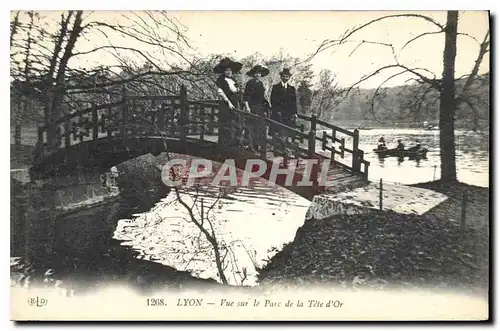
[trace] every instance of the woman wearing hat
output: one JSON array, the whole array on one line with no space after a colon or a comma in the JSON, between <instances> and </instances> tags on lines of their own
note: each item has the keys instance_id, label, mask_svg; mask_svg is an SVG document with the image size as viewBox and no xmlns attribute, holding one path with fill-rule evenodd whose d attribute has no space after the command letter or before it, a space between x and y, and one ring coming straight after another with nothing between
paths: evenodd
<instances>
[{"instance_id":1,"label":"woman wearing hat","mask_svg":"<svg viewBox=\"0 0 500 331\"><path fill-rule=\"evenodd\" d=\"M255 65L251 70L246 73L249 76L253 78L248 81L245 87L243 98L246 110L252 113L263 117L267 115L265 95L265 89L264 85L260 79L268 75L270 70L260 65ZM252 149L257 149L260 147L264 147L266 143L266 123L264 119L251 119L248 123L250 127L250 133L252 144Z\"/></svg>"},{"instance_id":2,"label":"woman wearing hat","mask_svg":"<svg viewBox=\"0 0 500 331\"><path fill-rule=\"evenodd\" d=\"M237 82L233 76L241 70L243 64L230 60L232 59L226 57L220 60L219 64L214 69L214 73L220 74L215 84L218 88L217 92L223 102L222 103L219 115L219 142L228 145L234 146L237 140L235 136L237 129L236 130L237 117L230 111L241 107L239 107L241 93Z\"/></svg>"}]
</instances>

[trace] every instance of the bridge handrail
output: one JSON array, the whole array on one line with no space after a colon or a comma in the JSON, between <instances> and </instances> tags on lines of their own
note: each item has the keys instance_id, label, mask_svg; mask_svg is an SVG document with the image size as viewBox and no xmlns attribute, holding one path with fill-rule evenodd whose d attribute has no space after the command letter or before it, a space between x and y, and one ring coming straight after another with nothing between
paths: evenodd
<instances>
[{"instance_id":1,"label":"bridge handrail","mask_svg":"<svg viewBox=\"0 0 500 331\"><path fill-rule=\"evenodd\" d=\"M245 117L253 118L254 119L261 120L263 119L268 123L272 125L281 129L287 130L290 134L291 133L307 138L308 134L305 133L294 128L288 126L280 122L274 120L268 117L258 115L244 110L238 109L237 109L232 110L232 111Z\"/></svg>"},{"instance_id":2,"label":"bridge handrail","mask_svg":"<svg viewBox=\"0 0 500 331\"><path fill-rule=\"evenodd\" d=\"M139 101L143 100L147 101L160 100L178 100L180 96L172 95L144 95L146 96L140 95L127 95L126 98L128 100L132 100Z\"/></svg>"},{"instance_id":3,"label":"bridge handrail","mask_svg":"<svg viewBox=\"0 0 500 331\"><path fill-rule=\"evenodd\" d=\"M198 105L209 106L218 107L219 105L219 104L218 100L189 100L189 103L192 104Z\"/></svg>"},{"instance_id":4,"label":"bridge handrail","mask_svg":"<svg viewBox=\"0 0 500 331\"><path fill-rule=\"evenodd\" d=\"M88 108L81 110L75 112L61 117L51 124L49 125L46 124L42 126L38 127L39 132L42 131L42 132L47 130L49 126L55 126L59 125L65 121L72 118L84 115L90 113L94 110L98 110L111 108L122 105L125 101L117 101L117 102L105 104L98 105L94 105Z\"/></svg>"},{"instance_id":5,"label":"bridge handrail","mask_svg":"<svg viewBox=\"0 0 500 331\"><path fill-rule=\"evenodd\" d=\"M347 135L352 136L354 135L354 132L340 127L324 121L319 119L316 119L316 123L329 129L331 129L342 133ZM298 118L308 121L311 121L311 117L306 115L300 114L298 114Z\"/></svg>"}]
</instances>

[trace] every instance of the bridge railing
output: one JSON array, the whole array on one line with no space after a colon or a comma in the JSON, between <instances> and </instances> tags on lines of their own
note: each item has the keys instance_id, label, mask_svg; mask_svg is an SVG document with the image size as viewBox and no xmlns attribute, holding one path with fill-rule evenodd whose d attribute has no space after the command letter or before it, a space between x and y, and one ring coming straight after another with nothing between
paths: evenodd
<instances>
[{"instance_id":1,"label":"bridge railing","mask_svg":"<svg viewBox=\"0 0 500 331\"><path fill-rule=\"evenodd\" d=\"M38 129L38 141L35 158L36 160L61 148L66 148L76 144L91 140L96 142L101 139L120 138L163 135L184 141L188 138L208 139L210 135L220 144L222 131L229 124L222 122L220 117L223 105L217 100L206 100L202 101L188 100L186 88L182 85L179 95L171 96L160 95L140 96L130 95L124 91L122 100L111 104L95 105L89 108L62 117L49 127L43 126ZM294 128L267 117L263 117L241 110L232 110L234 121L230 126L231 132L231 141L236 142L236 146L244 146L251 145L252 139L251 134L257 126L267 127L270 131L261 137L265 142L260 152L264 158L270 150L276 155L285 157L312 158L327 151L335 163L367 177L369 162L365 160L363 151L359 149L359 130L352 132L318 119L314 116L297 115L308 124L308 130L300 123ZM336 156L351 163L340 162ZM320 125L323 129L321 135L318 129Z\"/></svg>"},{"instance_id":2,"label":"bridge railing","mask_svg":"<svg viewBox=\"0 0 500 331\"><path fill-rule=\"evenodd\" d=\"M35 158L39 158L51 153L60 148L66 148L79 143L90 140L96 140L103 137L111 137L119 133L119 124L120 110L122 106L123 102L110 103L112 104L96 105L86 109L81 110L63 117L54 122L50 127L46 125L38 128L38 138Z\"/></svg>"},{"instance_id":3,"label":"bridge railing","mask_svg":"<svg viewBox=\"0 0 500 331\"><path fill-rule=\"evenodd\" d=\"M219 104L217 100L195 101L190 100L188 103L189 119L187 131L189 136L197 136L203 140L207 136L218 136L219 130Z\"/></svg>"},{"instance_id":4,"label":"bridge railing","mask_svg":"<svg viewBox=\"0 0 500 331\"><path fill-rule=\"evenodd\" d=\"M219 117L223 106L218 100L207 100L203 101L189 101L189 119L188 132L191 137L195 136L200 139L204 139L208 135L221 137L220 136L224 126L229 126L231 133L230 141L232 146L243 147L250 146L252 142L252 132L256 124L268 127L274 133L269 135L265 134L263 138L265 142L261 151L262 157L268 152L267 148L271 146L275 155L284 156L291 156L308 157L314 155L314 153L310 154L306 146L309 135L299 130L273 120L269 118L260 116L246 111L237 109L228 111L234 115L235 119L230 123L221 122ZM218 143L224 143L220 139Z\"/></svg>"},{"instance_id":5,"label":"bridge railing","mask_svg":"<svg viewBox=\"0 0 500 331\"><path fill-rule=\"evenodd\" d=\"M231 141L235 142L236 146L243 147L251 144L252 140L251 133L253 131L252 126L261 125L268 127L270 132L264 134L265 143L260 150L261 156L265 157L270 146L274 155L286 157L312 158L319 154L327 155L321 152L328 151L334 163L356 173L360 173L367 178L370 163L364 159L364 152L359 147L359 130L353 132L317 119L315 115L310 116L298 115L300 119L309 122L309 128L307 132L303 123L298 123L295 128L291 127L267 117L263 117L243 110L236 109L231 111L237 118L231 125L232 131ZM193 102L201 107L200 118L205 118L200 122L210 125L214 129L201 128L200 139L203 139L203 134L209 131L213 134L217 131L216 118L221 111L222 104L215 100L213 101ZM349 164L335 159L337 157L349 162ZM323 126L322 134L317 130L319 126Z\"/></svg>"},{"instance_id":6,"label":"bridge railing","mask_svg":"<svg viewBox=\"0 0 500 331\"><path fill-rule=\"evenodd\" d=\"M138 96L130 95L124 90L122 100L111 104L93 105L89 108L72 113L60 118L49 126L45 125L38 128L38 140L35 155L35 161L61 148L65 148L90 140L95 141L105 138L120 138L144 136L154 136L159 135L159 131L163 133L168 133L168 137L181 137L184 132L185 123L189 121L185 118L187 106L187 100L185 88L181 88L181 95L173 96L158 95L154 96Z\"/></svg>"},{"instance_id":7,"label":"bridge railing","mask_svg":"<svg viewBox=\"0 0 500 331\"><path fill-rule=\"evenodd\" d=\"M319 153L328 151L333 161L342 166L345 166L349 168L354 172L363 174L367 179L370 162L364 159L364 151L359 148L359 130L350 131L327 122L317 119L315 115L308 116L299 113L298 118L310 123L309 133L314 132L314 143L311 141L310 143L315 145L319 143L321 147ZM336 157L338 157L350 163L350 165L343 162L337 162ZM302 124L300 127L303 132L304 126Z\"/></svg>"}]
</instances>

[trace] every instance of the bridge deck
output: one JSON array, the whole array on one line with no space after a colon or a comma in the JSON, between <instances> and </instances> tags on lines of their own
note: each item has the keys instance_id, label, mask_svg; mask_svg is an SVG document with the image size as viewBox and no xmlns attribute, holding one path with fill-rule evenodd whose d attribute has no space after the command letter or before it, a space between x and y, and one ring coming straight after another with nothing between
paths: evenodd
<instances>
[{"instance_id":1,"label":"bridge deck","mask_svg":"<svg viewBox=\"0 0 500 331\"><path fill-rule=\"evenodd\" d=\"M94 167L103 160L111 160L99 165L106 168L129 158L148 153L156 154L165 151L163 144L164 138L160 136L149 136L145 138L129 138L124 143L119 136L106 148L109 137L103 136L99 141L105 146L90 148L92 140L84 140L83 144L74 145L75 149L70 152L63 152L64 157L57 159L57 152L54 159L46 159L46 166L57 168L56 173L61 173L64 166L70 171L77 165L83 165L83 167ZM217 136L211 135L201 139L197 136L187 136L187 149L183 150L182 143L179 138L167 138L168 149L170 153L186 154L215 161L222 162L229 158L234 159L238 168L244 169L248 159L260 159L266 162L268 170L262 177L269 180L272 164L279 163L281 168L285 167L283 156L276 156L272 150L272 146L268 146L268 151L264 157L258 152L254 152L239 148L228 150L220 149ZM331 163L325 179L330 183L326 186L301 186L296 184L304 177L306 160L302 158L296 158L292 157L287 160L288 167L294 161L296 165L292 186L285 183L286 175L277 175L276 184L284 187L310 200L317 194L332 194L346 191L365 186L369 183L364 177L352 172L348 167L344 167L337 163ZM317 159L329 159L325 155L316 153ZM130 155L129 150L135 152ZM89 150L93 151L89 156Z\"/></svg>"}]
</instances>

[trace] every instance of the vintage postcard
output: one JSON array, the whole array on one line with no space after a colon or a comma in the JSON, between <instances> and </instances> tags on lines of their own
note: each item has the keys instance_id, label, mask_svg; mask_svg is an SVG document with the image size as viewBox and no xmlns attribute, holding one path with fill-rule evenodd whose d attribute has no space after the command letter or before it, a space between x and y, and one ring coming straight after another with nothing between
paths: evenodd
<instances>
[{"instance_id":1,"label":"vintage postcard","mask_svg":"<svg viewBox=\"0 0 500 331\"><path fill-rule=\"evenodd\" d=\"M480 11L11 11L10 16L10 76L11 158L10 275L11 319L17 321L183 320L382 321L485 321L489 319L490 256L490 12Z\"/></svg>"}]
</instances>

